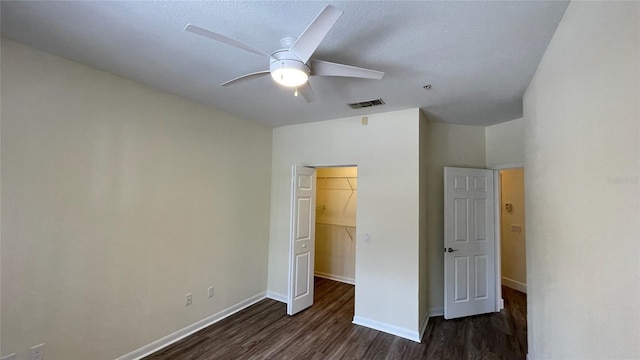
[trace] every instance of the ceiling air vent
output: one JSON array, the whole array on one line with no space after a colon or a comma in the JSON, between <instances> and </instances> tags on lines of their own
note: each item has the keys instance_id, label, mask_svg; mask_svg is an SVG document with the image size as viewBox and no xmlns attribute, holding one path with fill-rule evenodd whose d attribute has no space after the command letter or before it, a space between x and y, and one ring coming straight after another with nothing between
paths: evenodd
<instances>
[{"instance_id":1,"label":"ceiling air vent","mask_svg":"<svg viewBox=\"0 0 640 360\"><path fill-rule=\"evenodd\" d=\"M376 100L372 100L361 102L348 104L349 107L353 109L357 109L375 106L381 105L385 104L383 100L381 99L374 99Z\"/></svg>"}]
</instances>

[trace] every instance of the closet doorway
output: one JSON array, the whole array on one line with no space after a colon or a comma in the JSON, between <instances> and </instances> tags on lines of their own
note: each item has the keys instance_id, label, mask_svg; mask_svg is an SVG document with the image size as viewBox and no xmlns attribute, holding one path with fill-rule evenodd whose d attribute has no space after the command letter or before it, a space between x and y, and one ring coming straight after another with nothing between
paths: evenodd
<instances>
[{"instance_id":1,"label":"closet doorway","mask_svg":"<svg viewBox=\"0 0 640 360\"><path fill-rule=\"evenodd\" d=\"M345 283L355 285L355 255L357 192L357 167L320 167L316 169L317 184L316 189L316 217L315 240L315 267L314 272L315 276Z\"/></svg>"}]
</instances>

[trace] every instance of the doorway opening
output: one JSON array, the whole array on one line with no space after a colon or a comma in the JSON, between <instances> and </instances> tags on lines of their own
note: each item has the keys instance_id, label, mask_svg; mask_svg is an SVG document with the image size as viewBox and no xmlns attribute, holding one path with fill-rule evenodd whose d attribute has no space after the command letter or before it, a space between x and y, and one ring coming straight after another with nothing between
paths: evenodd
<instances>
[{"instance_id":1,"label":"doorway opening","mask_svg":"<svg viewBox=\"0 0 640 360\"><path fill-rule=\"evenodd\" d=\"M526 294L527 290L526 279L526 249L525 228L524 168L508 168L499 171L499 195L500 203L499 218L501 277L501 281L502 285Z\"/></svg>"},{"instance_id":2,"label":"doorway opening","mask_svg":"<svg viewBox=\"0 0 640 360\"><path fill-rule=\"evenodd\" d=\"M326 166L320 167L296 166L292 167L292 192L288 295L287 300L287 314L293 315L310 307L325 294L319 294L314 291L318 282L340 284L350 288L352 294L355 289L355 271L356 259L355 255L357 192L357 167L349 165L343 166Z\"/></svg>"},{"instance_id":3,"label":"doorway opening","mask_svg":"<svg viewBox=\"0 0 640 360\"><path fill-rule=\"evenodd\" d=\"M506 166L494 172L497 174L497 207L496 211L497 221L497 232L499 254L498 281L501 285L501 306L511 319L519 318L522 319L513 325L519 335L517 342L523 353L527 353L528 346L527 337L527 285L526 262L525 209L524 170L523 166Z\"/></svg>"},{"instance_id":4,"label":"doorway opening","mask_svg":"<svg viewBox=\"0 0 640 360\"><path fill-rule=\"evenodd\" d=\"M357 167L326 167L317 169L315 248L315 265L314 272L315 276L345 283L355 285L355 254L357 195Z\"/></svg>"}]
</instances>

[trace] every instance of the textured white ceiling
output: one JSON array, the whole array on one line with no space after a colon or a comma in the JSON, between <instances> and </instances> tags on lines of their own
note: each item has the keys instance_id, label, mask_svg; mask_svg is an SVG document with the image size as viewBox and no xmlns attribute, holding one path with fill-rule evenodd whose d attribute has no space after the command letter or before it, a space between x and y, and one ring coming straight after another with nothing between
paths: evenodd
<instances>
[{"instance_id":1,"label":"textured white ceiling","mask_svg":"<svg viewBox=\"0 0 640 360\"><path fill-rule=\"evenodd\" d=\"M195 1L43 1L2 1L0 6L2 36L189 99L212 106L223 111L272 126L278 126L417 107L437 121L471 125L489 125L521 117L523 94L568 4L564 1L497 1L493 2L361 1L330 2L246 1L213 2ZM246 73L268 69L268 63L262 57L183 31L184 24L191 23L228 36L270 53L279 48L279 40L286 36L298 36L328 2L345 12L316 52L314 58L385 71L383 80L314 77L310 81L316 94L316 102L309 104L301 97L294 97L292 91L278 86L268 76L222 89L218 84ZM382 97L386 105L367 109L352 110L345 104ZM428 92L421 88L430 83L434 88Z\"/></svg>"}]
</instances>

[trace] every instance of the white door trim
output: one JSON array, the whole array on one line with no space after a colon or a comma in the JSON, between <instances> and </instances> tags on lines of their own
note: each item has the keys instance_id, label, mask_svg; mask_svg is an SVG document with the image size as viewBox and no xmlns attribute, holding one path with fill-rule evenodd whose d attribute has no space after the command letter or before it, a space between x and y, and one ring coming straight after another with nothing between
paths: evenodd
<instances>
[{"instance_id":1,"label":"white door trim","mask_svg":"<svg viewBox=\"0 0 640 360\"><path fill-rule=\"evenodd\" d=\"M500 169L493 169L494 177L494 191L495 225L495 279L496 289L495 287L496 295L496 312L498 312L504 308L504 301L502 297L501 286L502 288L501 265L501 204Z\"/></svg>"},{"instance_id":2,"label":"white door trim","mask_svg":"<svg viewBox=\"0 0 640 360\"><path fill-rule=\"evenodd\" d=\"M493 170L499 170L517 168L523 168L525 167L525 163L523 162L518 162L516 163L505 164L495 165L493 166L488 168L488 169Z\"/></svg>"}]
</instances>

